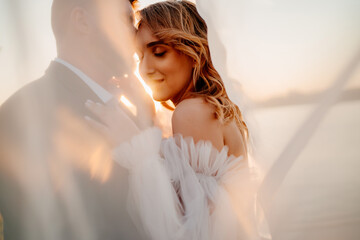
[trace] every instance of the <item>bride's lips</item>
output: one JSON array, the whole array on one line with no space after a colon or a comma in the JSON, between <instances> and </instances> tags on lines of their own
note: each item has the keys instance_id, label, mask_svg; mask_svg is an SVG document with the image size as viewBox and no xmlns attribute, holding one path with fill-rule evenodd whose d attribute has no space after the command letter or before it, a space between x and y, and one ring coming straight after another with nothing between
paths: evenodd
<instances>
[{"instance_id":1,"label":"bride's lips","mask_svg":"<svg viewBox=\"0 0 360 240\"><path fill-rule=\"evenodd\" d=\"M155 79L151 81L157 82L161 82L165 80L163 79Z\"/></svg>"},{"instance_id":2,"label":"bride's lips","mask_svg":"<svg viewBox=\"0 0 360 240\"><path fill-rule=\"evenodd\" d=\"M158 84L163 82L165 80L163 79L151 79L150 81L150 85L154 84Z\"/></svg>"},{"instance_id":3,"label":"bride's lips","mask_svg":"<svg viewBox=\"0 0 360 240\"><path fill-rule=\"evenodd\" d=\"M148 78L147 81L145 81L150 88L154 90L155 88L156 90L159 85L160 84L163 82L164 82L164 78L155 79L153 78Z\"/></svg>"}]
</instances>

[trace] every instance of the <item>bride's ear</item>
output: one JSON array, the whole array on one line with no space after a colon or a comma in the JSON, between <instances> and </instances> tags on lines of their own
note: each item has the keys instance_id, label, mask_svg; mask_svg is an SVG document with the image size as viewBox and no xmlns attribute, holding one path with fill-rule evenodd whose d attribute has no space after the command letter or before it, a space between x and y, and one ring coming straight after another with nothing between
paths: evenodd
<instances>
[{"instance_id":1,"label":"bride's ear","mask_svg":"<svg viewBox=\"0 0 360 240\"><path fill-rule=\"evenodd\" d=\"M81 33L86 34L90 33L91 31L90 16L86 9L79 7L75 7L71 12L71 17L70 15L71 23L75 29Z\"/></svg>"}]
</instances>

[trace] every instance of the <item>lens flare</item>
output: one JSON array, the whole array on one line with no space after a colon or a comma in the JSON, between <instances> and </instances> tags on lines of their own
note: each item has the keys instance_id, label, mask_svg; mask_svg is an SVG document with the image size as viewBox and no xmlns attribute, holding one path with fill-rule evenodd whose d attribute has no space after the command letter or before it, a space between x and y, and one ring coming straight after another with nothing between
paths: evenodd
<instances>
[{"instance_id":1,"label":"lens flare","mask_svg":"<svg viewBox=\"0 0 360 240\"><path fill-rule=\"evenodd\" d=\"M119 101L123 103L134 116L137 116L137 109L135 105L133 104L132 103L130 100L123 95L121 95L119 99Z\"/></svg>"},{"instance_id":2,"label":"lens flare","mask_svg":"<svg viewBox=\"0 0 360 240\"><path fill-rule=\"evenodd\" d=\"M139 71L139 58L137 54L134 54L134 58L136 63L136 68L134 73L140 82L143 86L146 92L152 97L153 94L151 89L145 82L142 78ZM163 107L160 102L153 100L155 105L156 112L162 111Z\"/></svg>"}]
</instances>

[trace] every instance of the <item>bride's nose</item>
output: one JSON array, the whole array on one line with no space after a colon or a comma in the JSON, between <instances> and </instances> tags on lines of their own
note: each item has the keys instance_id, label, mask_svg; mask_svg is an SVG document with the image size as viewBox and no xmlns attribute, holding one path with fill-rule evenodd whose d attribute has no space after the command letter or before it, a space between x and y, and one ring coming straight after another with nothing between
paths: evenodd
<instances>
[{"instance_id":1,"label":"bride's nose","mask_svg":"<svg viewBox=\"0 0 360 240\"><path fill-rule=\"evenodd\" d=\"M139 69L141 74L143 78L147 78L155 73L155 68L153 63L146 55L141 59Z\"/></svg>"}]
</instances>

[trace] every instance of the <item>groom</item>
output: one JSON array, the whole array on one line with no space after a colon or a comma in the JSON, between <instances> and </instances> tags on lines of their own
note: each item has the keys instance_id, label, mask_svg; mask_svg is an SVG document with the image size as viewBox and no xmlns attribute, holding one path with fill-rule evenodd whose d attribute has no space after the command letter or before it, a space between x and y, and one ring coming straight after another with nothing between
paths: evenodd
<instances>
[{"instance_id":1,"label":"groom","mask_svg":"<svg viewBox=\"0 0 360 240\"><path fill-rule=\"evenodd\" d=\"M104 104L119 104L137 124L140 129L152 125L153 106L150 98L145 94L141 85L131 77L132 66L131 61L133 52L130 44L132 29L131 19L132 15L131 5L137 0L53 0L52 13L52 26L57 45L58 57L49 64L44 76L22 88L0 106L0 211L4 220L4 239L65 239L69 240L114 239L145 239L136 228L126 210L128 172L112 162L105 140L84 121L84 116L96 117L85 108L85 101L90 100ZM125 107L119 103L119 99L123 100L130 108ZM121 122L126 125L131 122Z\"/></svg>"}]
</instances>

